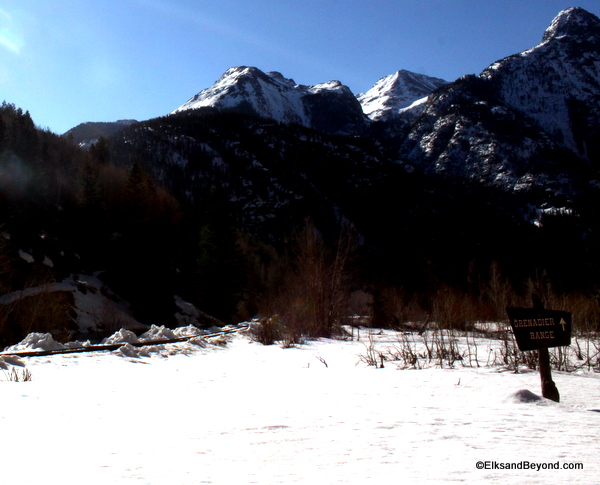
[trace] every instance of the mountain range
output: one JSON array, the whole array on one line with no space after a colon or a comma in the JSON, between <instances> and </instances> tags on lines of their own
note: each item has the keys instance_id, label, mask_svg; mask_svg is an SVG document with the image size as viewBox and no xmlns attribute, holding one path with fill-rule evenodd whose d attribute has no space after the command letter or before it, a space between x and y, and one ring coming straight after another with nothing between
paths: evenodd
<instances>
[{"instance_id":1,"label":"mountain range","mask_svg":"<svg viewBox=\"0 0 600 485\"><path fill-rule=\"evenodd\" d=\"M355 96L348 87L335 80L311 86L301 85L277 72L265 72L253 67L240 66L228 69L214 85L201 91L170 114L175 115L202 109L225 110L254 115L286 124L296 124L329 134L375 137L393 150L400 163L425 173L449 176L511 191L541 191L560 196L566 204L592 174L600 149L600 20L580 7L561 11L545 32L539 45L493 63L479 75L468 75L450 83L443 80L402 70L381 79L367 92Z\"/></svg>"},{"instance_id":2,"label":"mountain range","mask_svg":"<svg viewBox=\"0 0 600 485\"><path fill-rule=\"evenodd\" d=\"M450 82L401 70L377 81L371 90L357 95L337 80L306 87L278 73L245 66L229 68L219 80L164 116L148 120L82 124L62 137L36 127L29 113L4 102L0 108L0 220L2 224L3 292L18 295L24 288L62 280L72 274L100 274L111 291L130 303L138 322L164 322L173 316L174 294L196 305L206 313L224 321L275 311L270 304L295 302L290 280L306 281L311 248L339 274L340 247L352 271L344 274L345 293L359 289L372 298L371 310L381 324L389 325L390 315L413 308L450 314L457 308L479 308L478 319L500 318L507 301L498 300L498 291L506 287L518 300L535 286L593 295L600 282L600 167L600 19L580 8L562 10L544 33L538 45L495 62L478 75L467 75ZM24 300L17 311L7 306L0 322L0 342L16 341L39 318L35 305ZM56 308L68 307L72 294L62 294ZM109 314L102 317L103 328L118 324ZM66 316L59 310L53 318L62 327ZM287 287L291 300L280 299Z\"/></svg>"},{"instance_id":3,"label":"mountain range","mask_svg":"<svg viewBox=\"0 0 600 485\"><path fill-rule=\"evenodd\" d=\"M429 173L443 173L515 191L534 190L563 195L568 198L594 180L599 151L600 105L600 19L580 8L571 8L560 13L543 35L541 43L531 49L495 62L478 76L466 76L437 90L420 110L420 117L410 126L398 155Z\"/></svg>"},{"instance_id":4,"label":"mountain range","mask_svg":"<svg viewBox=\"0 0 600 485\"><path fill-rule=\"evenodd\" d=\"M470 259L508 259L531 265L541 252L512 246L509 239L535 225L551 214L575 214L573 239L585 238L594 215L591 202L600 196L598 165L600 118L600 19L581 8L569 8L559 13L541 37L540 45L494 62L479 75L466 75L452 82L404 71L382 78L366 93L355 95L337 80L311 86L301 85L279 73L243 66L230 68L212 85L163 117L132 124L110 137L111 161L126 167L135 159L165 188L185 203L198 203L217 189L235 228L266 241L281 241L305 216L311 216L324 235L342 221L353 224L371 253L382 258L398 258L398 270L417 278L430 261L426 255L437 251L436 264L468 266ZM394 252L397 240L402 240L404 254L423 254L411 263Z\"/></svg>"}]
</instances>

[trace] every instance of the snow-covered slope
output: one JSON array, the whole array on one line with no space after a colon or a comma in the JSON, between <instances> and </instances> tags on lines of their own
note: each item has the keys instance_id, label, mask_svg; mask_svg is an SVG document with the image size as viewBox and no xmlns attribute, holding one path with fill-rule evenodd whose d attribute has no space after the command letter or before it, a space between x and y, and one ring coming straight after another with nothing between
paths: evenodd
<instances>
[{"instance_id":1,"label":"snow-covered slope","mask_svg":"<svg viewBox=\"0 0 600 485\"><path fill-rule=\"evenodd\" d=\"M180 107L173 111L172 114L205 107L221 109L235 109L247 112L284 123L296 123L308 127L336 133L355 132L365 120L360 105L349 88L337 81L332 81L312 86L301 85L277 72L264 72L254 67L239 66L228 69L212 87L203 90Z\"/></svg>"},{"instance_id":2,"label":"snow-covered slope","mask_svg":"<svg viewBox=\"0 0 600 485\"><path fill-rule=\"evenodd\" d=\"M367 367L359 358L373 348L387 354L407 336L400 333L362 331L362 341L320 339L291 349L256 344L240 333L220 340L228 343L222 347L210 339L138 349L125 345L115 352L73 354L23 358L6 356L8 370L21 375L28 370L31 382L2 382L3 483L24 485L55 484L73 485L140 484L166 485L183 484L340 484L455 483L504 485L553 483L596 484L600 473L597 449L600 415L599 374L589 371L552 373L561 394L560 404L539 397L539 374L523 367L520 373L497 366L487 367L469 366L469 358L450 367L400 371L394 362L385 362L385 368ZM468 355L477 354L483 366L502 341L478 339L474 350L474 338Z\"/></svg>"},{"instance_id":3,"label":"snow-covered slope","mask_svg":"<svg viewBox=\"0 0 600 485\"><path fill-rule=\"evenodd\" d=\"M203 90L177 109L173 113L205 107L210 107L222 109L231 108L238 108L246 103L257 114L264 117L272 118L280 122L293 122L308 125L308 120L302 104L302 97L307 91L307 87L298 85L291 79L286 79L279 73L275 72L265 73L254 67L239 66L228 69L211 87Z\"/></svg>"},{"instance_id":4,"label":"snow-covered slope","mask_svg":"<svg viewBox=\"0 0 600 485\"><path fill-rule=\"evenodd\" d=\"M581 8L569 8L559 13L544 34L541 44L529 50L494 63L481 74L482 78L491 81L499 97L506 104L532 118L547 132L567 147L587 159L600 148L598 124L600 117L600 19Z\"/></svg>"},{"instance_id":5,"label":"snow-covered slope","mask_svg":"<svg viewBox=\"0 0 600 485\"><path fill-rule=\"evenodd\" d=\"M410 106L418 100L426 97L437 88L448 83L441 79L419 74L404 70L399 71L381 79L366 93L359 94L357 98L361 104L364 112L370 119L375 120L385 119L396 114L401 110Z\"/></svg>"},{"instance_id":6,"label":"snow-covered slope","mask_svg":"<svg viewBox=\"0 0 600 485\"><path fill-rule=\"evenodd\" d=\"M494 186L511 191L537 191L540 200L552 198L568 198L592 178L586 163L600 154L600 19L582 9L577 8L561 11L545 33L541 44L529 50L494 63L479 76L466 76L437 90L427 100L419 117L412 123L408 134L402 133L403 141L399 155L429 173L436 173Z\"/></svg>"}]
</instances>

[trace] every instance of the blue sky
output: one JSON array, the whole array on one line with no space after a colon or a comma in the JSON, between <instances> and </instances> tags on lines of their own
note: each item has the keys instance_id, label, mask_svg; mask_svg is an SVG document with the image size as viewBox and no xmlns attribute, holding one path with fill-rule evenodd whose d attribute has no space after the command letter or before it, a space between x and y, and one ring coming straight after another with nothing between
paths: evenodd
<instances>
[{"instance_id":1,"label":"blue sky","mask_svg":"<svg viewBox=\"0 0 600 485\"><path fill-rule=\"evenodd\" d=\"M240 65L255 66L265 71L277 71L301 84L312 84L338 79L357 93L367 90L380 78L403 68L451 81L464 74L478 73L494 61L537 45L550 21L564 8L580 6L600 17L600 2L596 0L578 0L574 3L557 0L505 0L501 2L472 0L120 0L0 0L0 98L30 112L36 125L61 133L84 121L111 121L127 118L142 120L164 115L178 107L199 91L213 84L228 67Z\"/></svg>"}]
</instances>

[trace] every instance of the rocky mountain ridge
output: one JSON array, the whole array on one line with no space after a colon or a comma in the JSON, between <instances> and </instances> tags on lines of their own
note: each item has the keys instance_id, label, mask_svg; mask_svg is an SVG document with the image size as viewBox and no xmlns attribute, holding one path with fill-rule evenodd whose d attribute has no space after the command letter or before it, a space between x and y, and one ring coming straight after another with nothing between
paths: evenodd
<instances>
[{"instance_id":1,"label":"rocky mountain ridge","mask_svg":"<svg viewBox=\"0 0 600 485\"><path fill-rule=\"evenodd\" d=\"M232 109L254 114L283 123L293 123L331 133L347 133L360 131L364 121L364 115L360 105L348 87L335 80L311 86L296 84L292 79L288 79L278 72L263 72L255 67L239 66L228 69L210 88L203 90L177 109L172 114L201 108Z\"/></svg>"},{"instance_id":2,"label":"rocky mountain ridge","mask_svg":"<svg viewBox=\"0 0 600 485\"><path fill-rule=\"evenodd\" d=\"M401 71L381 79L366 93L354 97L349 88L337 81L310 86L301 85L277 72L264 72L256 68L243 66L231 68L211 87L203 90L171 113L169 119L207 109L216 112L238 112L289 125L298 125L327 134L363 136L377 142L383 158L390 158L409 171L415 170L431 176L442 176L462 183L493 187L510 193L531 195L533 205L542 210L571 206L574 195L600 184L596 180L597 163L600 152L600 19L579 7L561 11L545 32L539 45L493 63L479 75L468 75L450 83L423 75ZM186 152L166 156L185 165ZM156 159L156 173L167 173ZM219 135L228 140L232 135L222 131ZM211 146L211 153L219 154L219 149ZM259 164L261 157L253 155Z\"/></svg>"},{"instance_id":3,"label":"rocky mountain ridge","mask_svg":"<svg viewBox=\"0 0 600 485\"><path fill-rule=\"evenodd\" d=\"M406 132L397 134L403 139L397 155L425 173L448 176L516 192L536 192L540 205L569 204L574 194L589 189L595 182L600 152L600 19L582 9L573 7L560 13L543 35L541 44L531 49L495 62L478 76L466 76L437 90L411 120Z\"/></svg>"},{"instance_id":4,"label":"rocky mountain ridge","mask_svg":"<svg viewBox=\"0 0 600 485\"><path fill-rule=\"evenodd\" d=\"M377 81L373 87L365 93L361 93L357 97L363 108L364 113L372 120L383 120L398 115L399 111L410 106L418 100L420 105L426 97L436 89L446 84L444 80L404 70L401 70Z\"/></svg>"}]
</instances>

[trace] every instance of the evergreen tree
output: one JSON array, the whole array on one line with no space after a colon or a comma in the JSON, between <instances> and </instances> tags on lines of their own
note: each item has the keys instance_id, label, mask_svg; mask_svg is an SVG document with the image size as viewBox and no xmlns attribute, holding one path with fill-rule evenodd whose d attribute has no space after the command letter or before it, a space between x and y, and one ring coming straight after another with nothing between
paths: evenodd
<instances>
[{"instance_id":1,"label":"evergreen tree","mask_svg":"<svg viewBox=\"0 0 600 485\"><path fill-rule=\"evenodd\" d=\"M108 141L105 137L101 136L96 142L90 146L89 151L91 159L101 164L106 164L110 162L110 154Z\"/></svg>"}]
</instances>

